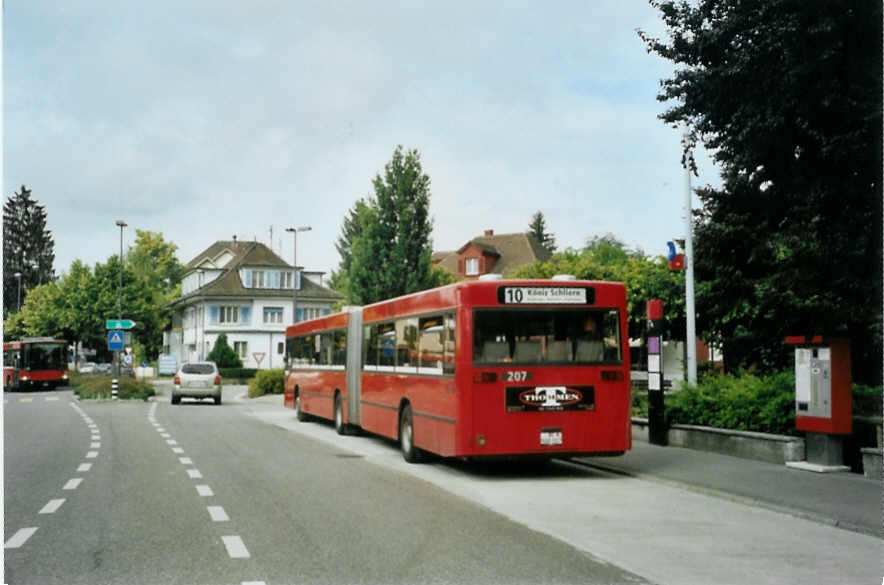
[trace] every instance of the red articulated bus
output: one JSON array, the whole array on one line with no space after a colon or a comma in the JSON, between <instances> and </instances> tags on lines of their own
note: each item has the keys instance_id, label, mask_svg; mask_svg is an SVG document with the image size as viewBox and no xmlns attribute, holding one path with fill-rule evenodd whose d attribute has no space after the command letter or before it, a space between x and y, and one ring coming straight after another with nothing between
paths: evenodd
<instances>
[{"instance_id":1,"label":"red articulated bus","mask_svg":"<svg viewBox=\"0 0 884 585\"><path fill-rule=\"evenodd\" d=\"M339 434L358 428L399 441L405 460L418 462L427 451L445 457L477 458L521 456L562 457L583 454L619 455L631 448L629 357L625 287L621 283L578 281L568 276L547 280L513 280L491 279L463 282L361 307L347 307L344 312L288 326L286 347L289 369L285 387L284 405L295 410L299 421L314 416L332 420Z\"/></svg>"},{"instance_id":2,"label":"red articulated bus","mask_svg":"<svg viewBox=\"0 0 884 585\"><path fill-rule=\"evenodd\" d=\"M4 390L32 388L37 386L51 388L66 384L68 380L67 359L67 341L46 337L34 337L4 343L4 369L3 376Z\"/></svg>"}]
</instances>

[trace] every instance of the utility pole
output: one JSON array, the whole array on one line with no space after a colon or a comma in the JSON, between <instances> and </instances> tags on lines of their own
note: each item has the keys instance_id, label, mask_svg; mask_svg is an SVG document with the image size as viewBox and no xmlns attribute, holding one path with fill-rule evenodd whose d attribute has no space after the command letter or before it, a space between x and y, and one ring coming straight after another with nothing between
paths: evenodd
<instances>
[{"instance_id":1,"label":"utility pole","mask_svg":"<svg viewBox=\"0 0 884 585\"><path fill-rule=\"evenodd\" d=\"M686 157L685 174L685 253L686 279L686 302L685 306L686 316L686 338L687 362L687 382L695 386L697 382L696 328L695 319L694 276L694 263L692 234L691 169Z\"/></svg>"}]
</instances>

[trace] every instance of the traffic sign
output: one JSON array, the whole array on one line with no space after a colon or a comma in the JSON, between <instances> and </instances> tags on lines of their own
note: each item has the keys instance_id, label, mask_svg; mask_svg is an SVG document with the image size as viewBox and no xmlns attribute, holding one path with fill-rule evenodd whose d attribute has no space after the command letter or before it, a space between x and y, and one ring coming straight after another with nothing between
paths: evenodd
<instances>
[{"instance_id":1,"label":"traffic sign","mask_svg":"<svg viewBox=\"0 0 884 585\"><path fill-rule=\"evenodd\" d=\"M122 331L118 330L114 330L108 332L108 351L122 351L124 346L124 336Z\"/></svg>"},{"instance_id":2,"label":"traffic sign","mask_svg":"<svg viewBox=\"0 0 884 585\"><path fill-rule=\"evenodd\" d=\"M106 330L121 330L132 329L136 324L134 321L126 319L114 319L106 321Z\"/></svg>"}]
</instances>

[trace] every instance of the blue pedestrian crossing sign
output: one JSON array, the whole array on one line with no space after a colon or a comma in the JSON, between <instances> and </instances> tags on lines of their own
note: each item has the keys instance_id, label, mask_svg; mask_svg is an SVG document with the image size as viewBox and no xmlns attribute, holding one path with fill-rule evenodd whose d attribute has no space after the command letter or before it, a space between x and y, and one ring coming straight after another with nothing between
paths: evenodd
<instances>
[{"instance_id":1,"label":"blue pedestrian crossing sign","mask_svg":"<svg viewBox=\"0 0 884 585\"><path fill-rule=\"evenodd\" d=\"M124 338L123 331L119 330L113 330L108 332L108 351L122 351L124 347Z\"/></svg>"}]
</instances>

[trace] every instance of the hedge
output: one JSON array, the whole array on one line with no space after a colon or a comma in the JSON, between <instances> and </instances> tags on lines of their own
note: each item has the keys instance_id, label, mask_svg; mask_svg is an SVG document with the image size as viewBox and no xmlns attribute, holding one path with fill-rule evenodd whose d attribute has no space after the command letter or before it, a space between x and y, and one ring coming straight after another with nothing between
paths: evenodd
<instances>
[{"instance_id":1,"label":"hedge","mask_svg":"<svg viewBox=\"0 0 884 585\"><path fill-rule=\"evenodd\" d=\"M739 375L706 376L697 386L688 386L681 391L666 395L666 417L668 424L689 424L737 430L753 431L780 434L795 434L795 391L794 372L789 371L768 375L743 374Z\"/></svg>"},{"instance_id":2,"label":"hedge","mask_svg":"<svg viewBox=\"0 0 884 585\"><path fill-rule=\"evenodd\" d=\"M82 375L71 372L69 384L74 388L74 393L82 399L112 399L112 383L113 377L108 375ZM155 396L155 390L150 383L126 377L118 378L118 398L124 400L146 400L151 396Z\"/></svg>"},{"instance_id":3,"label":"hedge","mask_svg":"<svg viewBox=\"0 0 884 585\"><path fill-rule=\"evenodd\" d=\"M667 424L688 424L730 429L793 435L800 434L795 428L795 387L794 372L790 370L774 374L760 375L745 373L734 375L708 375L702 378L697 386L688 386L681 391L667 392L665 399ZM871 387L854 384L852 390L854 416L881 416L882 406L882 387ZM632 415L647 417L647 389L637 389L632 391Z\"/></svg>"},{"instance_id":4,"label":"hedge","mask_svg":"<svg viewBox=\"0 0 884 585\"><path fill-rule=\"evenodd\" d=\"M248 397L253 398L267 394L282 394L284 389L285 372L281 369L261 370L248 384Z\"/></svg>"},{"instance_id":5,"label":"hedge","mask_svg":"<svg viewBox=\"0 0 884 585\"><path fill-rule=\"evenodd\" d=\"M219 373L224 380L232 381L233 380L245 380L253 378L259 370L252 368L219 368Z\"/></svg>"}]
</instances>

